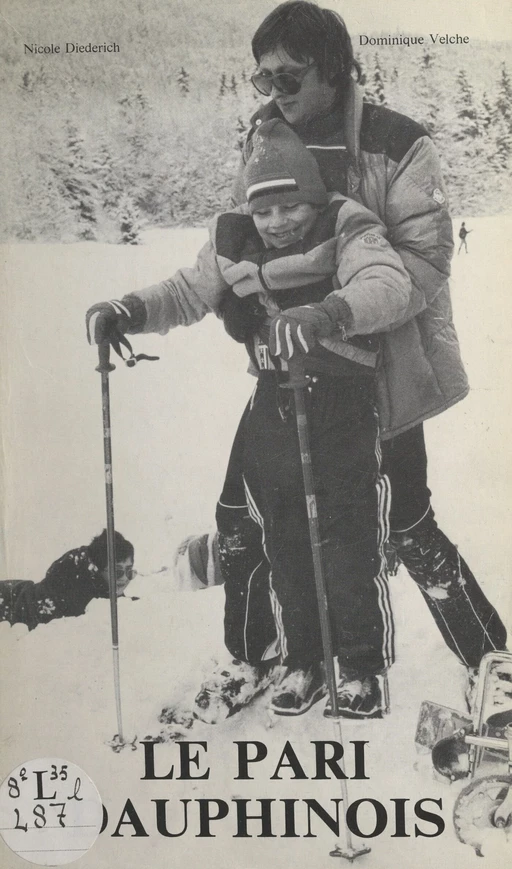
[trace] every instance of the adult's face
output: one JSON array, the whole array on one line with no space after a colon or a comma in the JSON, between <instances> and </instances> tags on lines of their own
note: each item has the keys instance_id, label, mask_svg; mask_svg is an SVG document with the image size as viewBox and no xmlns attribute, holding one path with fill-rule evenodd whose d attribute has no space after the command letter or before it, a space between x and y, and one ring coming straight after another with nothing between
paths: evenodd
<instances>
[{"instance_id":1,"label":"adult's face","mask_svg":"<svg viewBox=\"0 0 512 869\"><path fill-rule=\"evenodd\" d=\"M259 66L259 72L269 76L283 73L302 74L307 67L312 64L303 77L301 87L297 94L291 95L282 93L274 84L272 88L271 97L275 101L287 122L292 125L302 124L329 110L336 100L336 88L321 79L318 68L310 59L305 63L297 61L290 57L283 48L279 47L261 56Z\"/></svg>"},{"instance_id":2,"label":"adult's face","mask_svg":"<svg viewBox=\"0 0 512 869\"><path fill-rule=\"evenodd\" d=\"M116 562L115 568L116 590L117 597L118 596L122 595L134 575L133 566L133 561L130 557L125 560ZM108 588L109 580L107 567L100 573Z\"/></svg>"}]
</instances>

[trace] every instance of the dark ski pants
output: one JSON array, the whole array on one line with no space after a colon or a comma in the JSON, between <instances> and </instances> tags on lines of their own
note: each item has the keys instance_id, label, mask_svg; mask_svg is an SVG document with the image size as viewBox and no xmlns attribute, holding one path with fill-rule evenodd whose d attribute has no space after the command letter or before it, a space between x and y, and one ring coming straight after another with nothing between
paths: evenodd
<instances>
[{"instance_id":1,"label":"dark ski pants","mask_svg":"<svg viewBox=\"0 0 512 869\"><path fill-rule=\"evenodd\" d=\"M306 504L292 393L279 387L275 372L261 373L253 399L244 414L236 437L225 488L217 509L221 563L225 578L226 604L225 618L226 644L233 654L256 664L270 647L291 667L304 667L323 658ZM377 673L388 667L393 661L393 627L383 549L388 530L389 484L379 473L380 455L373 377L332 377L320 374L305 395L325 574L334 650L342 669L350 673ZM238 466L241 456L247 512L240 508L240 481L232 466Z\"/></svg>"},{"instance_id":2,"label":"dark ski pants","mask_svg":"<svg viewBox=\"0 0 512 869\"><path fill-rule=\"evenodd\" d=\"M430 491L427 485L427 462L423 426L419 425L392 439L382 442L382 470L390 479L392 495L390 544L418 586L447 645L467 667L478 667L484 653L506 647L506 630L496 611L487 599L468 566L454 545L438 527L430 503Z\"/></svg>"},{"instance_id":3,"label":"dark ski pants","mask_svg":"<svg viewBox=\"0 0 512 869\"><path fill-rule=\"evenodd\" d=\"M454 545L437 526L430 503L431 493L427 484L427 459L422 424L394 438L381 442L382 454L381 472L389 478L392 492L391 521L391 543L412 578L416 582L446 644L466 666L477 667L484 653L506 647L506 630L494 607L490 604L468 566ZM245 598L240 589L252 581L252 594L268 617L261 621L261 632L253 626L248 627L258 634L259 645L254 641L252 648L263 653L272 638L272 629L268 630L270 609L264 577L265 571L259 528L251 519L247 510L243 481L243 450L246 410L234 441L223 491L217 509L217 514L222 570L228 588L238 587L226 618L226 641L239 633L234 627L245 619ZM233 654L247 658L243 645L239 641Z\"/></svg>"}]
</instances>

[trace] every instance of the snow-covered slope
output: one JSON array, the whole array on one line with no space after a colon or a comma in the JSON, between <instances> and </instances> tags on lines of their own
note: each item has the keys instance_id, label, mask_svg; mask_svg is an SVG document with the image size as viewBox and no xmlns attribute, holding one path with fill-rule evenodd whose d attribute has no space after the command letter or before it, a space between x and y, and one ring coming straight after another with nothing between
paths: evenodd
<instances>
[{"instance_id":1,"label":"snow-covered slope","mask_svg":"<svg viewBox=\"0 0 512 869\"><path fill-rule=\"evenodd\" d=\"M188 739L207 741L209 781L144 781L143 749L115 754L104 744L116 732L108 601L96 600L83 618L56 621L32 631L0 625L2 714L0 779L30 757L59 756L81 765L95 781L109 814L109 826L80 865L97 869L161 869L174 866L250 869L328 866L336 837L318 818L312 822L316 837L307 837L304 802L296 805L298 837L283 837L284 798L316 799L332 814L341 790L337 781L314 781L313 740L337 740L333 724L322 717L320 703L301 719L276 719L269 730L264 698L244 712L215 727L196 723ZM221 325L212 317L191 329L134 339L135 350L161 354L159 362L145 362L130 370L119 364L111 379L116 526L134 542L138 576L119 605L122 708L125 736L156 734L161 707L192 695L216 659L223 662L221 587L196 593L176 592L172 568L174 549L184 535L210 528L236 423L252 388L243 349L226 338ZM51 561L67 549L87 541L104 526L100 385L95 351L84 342L83 313L92 302L115 297L165 277L192 260L205 235L204 230L175 230L149 234L146 246L128 249L89 244L66 246L15 246L3 248L6 276L9 342L3 351L4 448L7 456L6 495L7 577L41 578ZM441 526L458 545L507 623L512 628L510 505L511 464L509 442L511 350L509 273L503 262L512 227L510 218L471 220L470 253L455 257L453 293L455 318L473 390L468 400L426 425L434 505ZM426 698L463 710L464 673L452 654L446 650L414 584L402 567L391 583L397 630L397 662L390 673L391 713L385 720L342 726L351 769L351 740L367 740L367 781L349 781L349 800L375 799L386 808L388 827L370 842L373 851L357 864L374 869L483 866L494 869L505 859L504 836L498 840L499 854L480 860L454 837L450 808L460 787L433 779L428 756L416 754L413 742L419 703ZM258 838L258 822L248 822L252 838L237 838L235 798L251 799L250 814L258 814L258 799L271 798L275 838ZM414 804L425 798L442 799L446 831L435 839L414 836ZM236 781L236 739L266 743L268 759L254 766L255 781ZM201 796L228 802L229 816L213 824L214 838L198 838L198 803ZM178 831L183 827L182 799L190 799L188 832L180 837L166 838L156 831L154 799L168 799L168 829ZM310 779L291 780L289 768L271 780L286 741L290 741ZM133 838L131 825L121 826L122 836L112 837L129 797L149 836ZM393 838L395 799L407 799L407 838ZM177 745L157 745L156 754L161 775L177 762ZM0 843L3 866L16 869L26 864ZM428 833L434 825L417 822Z\"/></svg>"}]
</instances>

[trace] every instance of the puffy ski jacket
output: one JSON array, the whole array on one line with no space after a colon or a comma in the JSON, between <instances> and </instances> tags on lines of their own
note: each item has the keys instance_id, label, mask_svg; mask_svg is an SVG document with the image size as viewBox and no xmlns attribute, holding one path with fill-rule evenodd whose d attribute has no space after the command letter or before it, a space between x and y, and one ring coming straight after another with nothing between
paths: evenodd
<instances>
[{"instance_id":1,"label":"puffy ski jacket","mask_svg":"<svg viewBox=\"0 0 512 869\"><path fill-rule=\"evenodd\" d=\"M408 321L393 328L384 336L377 385L381 435L389 438L443 411L465 397L469 390L454 326L448 281L453 250L453 236L445 189L435 148L426 131L411 119L382 107L363 103L361 86L352 83L343 111L337 111L307 127L294 129L318 160L323 180L329 190L338 190L364 205L380 218L387 228L387 238L400 256L409 274L415 291ZM255 114L241 158L244 164L252 150L251 137L259 123L281 114L272 101ZM234 201L243 201L244 190L241 172L234 188Z\"/></svg>"},{"instance_id":2,"label":"puffy ski jacket","mask_svg":"<svg viewBox=\"0 0 512 869\"><path fill-rule=\"evenodd\" d=\"M8 621L12 625L23 622L31 631L38 625L58 618L82 615L93 598L105 598L109 596L108 586L101 577L97 567L89 558L87 545L69 551L54 562L49 568L43 580L37 583L27 580L7 580L0 583L0 621Z\"/></svg>"},{"instance_id":3,"label":"puffy ski jacket","mask_svg":"<svg viewBox=\"0 0 512 869\"><path fill-rule=\"evenodd\" d=\"M329 206L320 213L313 227L304 240L280 250L266 249L246 208L241 207L222 214L211 223L209 240L200 251L194 267L179 270L171 279L129 295L142 301L146 309L144 331L164 333L177 325L190 325L200 320L209 312L219 313L224 295L231 288L240 298L256 293L270 318L285 308L320 300L332 295L341 297L350 311L346 327L320 342L329 354L318 357L316 370L325 370L331 361L333 373L343 373L340 358L371 367L376 365L376 341L360 340L358 336L370 336L409 318L419 302L403 263L386 239L386 229L374 214L359 204L338 194L331 194ZM315 361L308 359L312 368Z\"/></svg>"}]
</instances>

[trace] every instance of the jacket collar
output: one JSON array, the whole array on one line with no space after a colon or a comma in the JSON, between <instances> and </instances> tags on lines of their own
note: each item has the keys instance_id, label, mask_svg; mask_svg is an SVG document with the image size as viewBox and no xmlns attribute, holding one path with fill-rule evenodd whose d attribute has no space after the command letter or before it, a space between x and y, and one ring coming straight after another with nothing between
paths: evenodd
<instances>
[{"instance_id":1,"label":"jacket collar","mask_svg":"<svg viewBox=\"0 0 512 869\"><path fill-rule=\"evenodd\" d=\"M343 117L343 125L345 141L348 151L357 164L359 162L360 152L360 134L362 121L363 105L363 90L362 86L355 82L351 81L346 100L345 109Z\"/></svg>"},{"instance_id":2,"label":"jacket collar","mask_svg":"<svg viewBox=\"0 0 512 869\"><path fill-rule=\"evenodd\" d=\"M350 155L354 162L358 163L360 154L360 135L363 107L363 88L355 82L351 81L343 109L337 107L331 112L314 120L314 133L320 137L328 135L341 127L343 132L344 142ZM259 109L251 118L251 135L262 122L275 118L284 119L275 102L271 101ZM293 128L301 138L305 138L312 130L312 124L306 124L299 127Z\"/></svg>"}]
</instances>

